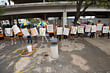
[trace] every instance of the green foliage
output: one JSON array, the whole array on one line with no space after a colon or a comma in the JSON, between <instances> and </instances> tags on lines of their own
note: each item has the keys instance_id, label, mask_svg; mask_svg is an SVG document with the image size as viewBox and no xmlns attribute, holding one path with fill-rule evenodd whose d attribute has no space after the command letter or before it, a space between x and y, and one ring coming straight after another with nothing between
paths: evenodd
<instances>
[{"instance_id":1,"label":"green foliage","mask_svg":"<svg viewBox=\"0 0 110 73\"><path fill-rule=\"evenodd\" d=\"M30 18L26 20L30 21L33 25L35 23L39 23L40 21L36 18Z\"/></svg>"},{"instance_id":2,"label":"green foliage","mask_svg":"<svg viewBox=\"0 0 110 73\"><path fill-rule=\"evenodd\" d=\"M4 9L5 6L0 6L0 14L3 14L5 12Z\"/></svg>"}]
</instances>

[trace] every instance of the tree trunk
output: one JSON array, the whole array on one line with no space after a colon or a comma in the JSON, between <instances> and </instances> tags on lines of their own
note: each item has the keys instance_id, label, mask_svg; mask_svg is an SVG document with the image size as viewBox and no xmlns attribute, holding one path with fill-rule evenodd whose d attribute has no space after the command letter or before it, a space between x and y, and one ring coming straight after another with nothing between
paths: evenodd
<instances>
[{"instance_id":1,"label":"tree trunk","mask_svg":"<svg viewBox=\"0 0 110 73\"><path fill-rule=\"evenodd\" d=\"M80 16L80 12L81 11L77 12L76 13L74 21L75 26L76 25L78 20L79 20Z\"/></svg>"},{"instance_id":2,"label":"tree trunk","mask_svg":"<svg viewBox=\"0 0 110 73\"><path fill-rule=\"evenodd\" d=\"M9 4L10 5L11 5L10 0L8 0Z\"/></svg>"},{"instance_id":3,"label":"tree trunk","mask_svg":"<svg viewBox=\"0 0 110 73\"><path fill-rule=\"evenodd\" d=\"M93 2L89 3L90 4L85 5L84 9L81 11L80 12L81 8L82 5L83 1L83 0L82 0L81 4L80 1L78 5L77 3L77 11L75 16L74 23L76 26L78 19L79 21L80 16L84 14L87 8L93 4Z\"/></svg>"},{"instance_id":4,"label":"tree trunk","mask_svg":"<svg viewBox=\"0 0 110 73\"><path fill-rule=\"evenodd\" d=\"M78 20L80 16L80 10L82 6L83 0L77 0L77 4L76 8L77 6L76 11L77 9L74 21L75 26L76 25Z\"/></svg>"}]
</instances>

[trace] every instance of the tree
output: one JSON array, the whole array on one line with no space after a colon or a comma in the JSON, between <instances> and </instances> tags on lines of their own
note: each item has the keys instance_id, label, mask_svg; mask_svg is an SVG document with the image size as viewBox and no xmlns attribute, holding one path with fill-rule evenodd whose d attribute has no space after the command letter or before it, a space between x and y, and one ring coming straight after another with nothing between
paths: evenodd
<instances>
[{"instance_id":1,"label":"tree","mask_svg":"<svg viewBox=\"0 0 110 73\"><path fill-rule=\"evenodd\" d=\"M35 23L39 23L40 21L36 18L28 18L27 20L33 24Z\"/></svg>"},{"instance_id":2,"label":"tree","mask_svg":"<svg viewBox=\"0 0 110 73\"><path fill-rule=\"evenodd\" d=\"M4 13L4 8L3 10L4 6L0 6L0 15Z\"/></svg>"},{"instance_id":3,"label":"tree","mask_svg":"<svg viewBox=\"0 0 110 73\"><path fill-rule=\"evenodd\" d=\"M77 22L82 14L83 15L90 6L94 6L94 7L104 7L104 8L110 8L110 0L62 0L62 1L74 1L76 3L76 14L75 14L74 24L77 24ZM49 0L49 1L59 1L59 0ZM60 1L61 1L61 0Z\"/></svg>"}]
</instances>

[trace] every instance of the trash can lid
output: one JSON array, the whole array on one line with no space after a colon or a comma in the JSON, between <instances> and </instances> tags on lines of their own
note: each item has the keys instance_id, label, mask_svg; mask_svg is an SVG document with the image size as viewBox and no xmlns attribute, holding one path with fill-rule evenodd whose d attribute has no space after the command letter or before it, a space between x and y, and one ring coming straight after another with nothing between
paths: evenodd
<instances>
[{"instance_id":1,"label":"trash can lid","mask_svg":"<svg viewBox=\"0 0 110 73\"><path fill-rule=\"evenodd\" d=\"M52 37L50 40L51 43L57 43L58 39L57 41L57 38Z\"/></svg>"}]
</instances>

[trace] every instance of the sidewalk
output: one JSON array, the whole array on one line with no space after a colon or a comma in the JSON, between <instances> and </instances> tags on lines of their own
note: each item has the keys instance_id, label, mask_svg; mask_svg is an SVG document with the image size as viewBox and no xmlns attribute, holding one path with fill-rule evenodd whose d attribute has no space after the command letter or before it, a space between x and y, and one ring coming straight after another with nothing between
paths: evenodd
<instances>
[{"instance_id":1,"label":"sidewalk","mask_svg":"<svg viewBox=\"0 0 110 73\"><path fill-rule=\"evenodd\" d=\"M85 40L86 40L90 43L98 48L108 55L110 55L110 39L102 38L95 38L91 39L89 38L85 38Z\"/></svg>"}]
</instances>

